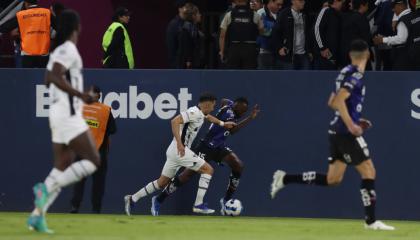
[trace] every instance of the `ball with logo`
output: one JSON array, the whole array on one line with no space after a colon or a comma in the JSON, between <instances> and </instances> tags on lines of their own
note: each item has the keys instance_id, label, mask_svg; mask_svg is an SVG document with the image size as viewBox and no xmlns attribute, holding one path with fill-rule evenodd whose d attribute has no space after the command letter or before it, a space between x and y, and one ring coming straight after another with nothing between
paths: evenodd
<instances>
[{"instance_id":1,"label":"ball with logo","mask_svg":"<svg viewBox=\"0 0 420 240\"><path fill-rule=\"evenodd\" d=\"M239 216L241 213L243 209L242 203L237 199L231 199L225 203L225 214L229 216Z\"/></svg>"}]
</instances>

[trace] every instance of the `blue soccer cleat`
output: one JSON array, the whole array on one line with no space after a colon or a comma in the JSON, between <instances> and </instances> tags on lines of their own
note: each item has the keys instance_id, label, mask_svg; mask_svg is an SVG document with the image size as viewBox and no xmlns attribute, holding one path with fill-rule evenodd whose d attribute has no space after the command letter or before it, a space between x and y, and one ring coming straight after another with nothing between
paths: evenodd
<instances>
[{"instance_id":1,"label":"blue soccer cleat","mask_svg":"<svg viewBox=\"0 0 420 240\"><path fill-rule=\"evenodd\" d=\"M41 216L32 215L28 218L27 223L29 230L44 233L53 234L54 232L48 228L46 221L44 216L41 215Z\"/></svg>"},{"instance_id":2,"label":"blue soccer cleat","mask_svg":"<svg viewBox=\"0 0 420 240\"><path fill-rule=\"evenodd\" d=\"M49 194L47 190L46 185L43 183L37 183L33 188L33 192L35 196L35 205L38 209L42 210L46 204L48 200Z\"/></svg>"},{"instance_id":3,"label":"blue soccer cleat","mask_svg":"<svg viewBox=\"0 0 420 240\"><path fill-rule=\"evenodd\" d=\"M193 212L195 213L204 214L212 214L216 211L215 210L208 208L207 203L202 203L202 204L194 206L193 208Z\"/></svg>"},{"instance_id":4,"label":"blue soccer cleat","mask_svg":"<svg viewBox=\"0 0 420 240\"><path fill-rule=\"evenodd\" d=\"M152 201L151 212L152 216L159 216L160 204L157 200L157 196L153 196L155 197L152 197Z\"/></svg>"}]
</instances>

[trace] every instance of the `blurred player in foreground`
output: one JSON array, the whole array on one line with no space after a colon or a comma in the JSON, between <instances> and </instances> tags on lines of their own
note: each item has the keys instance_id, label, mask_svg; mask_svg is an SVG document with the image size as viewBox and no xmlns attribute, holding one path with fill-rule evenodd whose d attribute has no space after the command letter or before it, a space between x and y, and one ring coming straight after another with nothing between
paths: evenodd
<instances>
[{"instance_id":1,"label":"blurred player in foreground","mask_svg":"<svg viewBox=\"0 0 420 240\"><path fill-rule=\"evenodd\" d=\"M209 185L213 172L213 168L205 160L198 156L191 150L191 146L195 138L205 119L214 124L216 124L227 129L231 129L237 125L233 122L224 122L210 115L213 110L216 103L216 97L207 93L200 96L199 102L198 106L191 107L187 111L183 112L171 120L172 132L174 137L166 153L167 159L162 171L161 176L156 180L149 183L133 195L127 195L124 197L125 203L125 211L127 215L131 214L132 205L142 198L152 194L152 193L166 187L175 176L181 166L201 174L199 182L199 187L195 203L192 210L197 213L208 214L215 212L206 205L203 200Z\"/></svg>"},{"instance_id":2,"label":"blurred player in foreground","mask_svg":"<svg viewBox=\"0 0 420 240\"><path fill-rule=\"evenodd\" d=\"M362 180L360 190L362 200L365 210L365 228L376 230L394 230L395 228L387 225L380 221L376 220L375 213L376 198L375 185L376 172L366 143L363 137L363 131L371 127L371 123L367 120L361 118L362 106L365 95L365 87L362 80L366 65L369 60L370 55L367 43L361 40L356 40L351 44L350 56L352 63L341 70L339 75L336 80L336 92L331 95L328 103L329 107L335 110L335 118L330 122L329 136L330 150L329 167L327 175L311 171L295 175L291 174L286 174L283 170L278 170L274 173L273 180L271 187L271 197L274 198L277 192L285 186L292 183L325 186L335 186L340 184L348 165L354 166L361 176Z\"/></svg>"},{"instance_id":3,"label":"blurred player in foreground","mask_svg":"<svg viewBox=\"0 0 420 240\"><path fill-rule=\"evenodd\" d=\"M64 10L58 21L57 32L57 46L51 55L48 63L45 78L45 82L49 89L49 94L51 102L49 112L49 121L52 137L54 160L54 167L43 183L36 184L33 189L35 196L35 209L30 216L27 222L30 229L42 232L51 233L46 224L45 215L49 207L54 201L62 188L79 181L83 178L95 172L100 163L99 154L95 145L94 140L82 115L83 102L88 103L93 103L93 97L89 94L83 92L82 60L76 46L81 29L79 15L75 12L71 10ZM75 153L83 159L73 163L73 158Z\"/></svg>"},{"instance_id":4,"label":"blurred player in foreground","mask_svg":"<svg viewBox=\"0 0 420 240\"><path fill-rule=\"evenodd\" d=\"M250 115L237 124L238 125L229 130L212 123L207 133L200 143L193 151L208 162L212 160L220 164L223 162L231 168L232 172L230 176L230 180L228 186L225 196L220 200L221 208L221 214L225 215L224 208L226 201L230 200L238 187L243 169L243 163L235 153L227 146L225 142L228 136L237 132L257 116L260 111L258 105L255 105ZM219 120L237 122L248 110L248 99L241 97L233 101L225 98L222 102L222 106L219 110L216 116ZM152 205L151 212L153 216L158 216L159 212L160 206L169 195L176 191L177 188L188 182L195 172L189 169L185 169L182 173L171 180L171 182L159 195L152 198Z\"/></svg>"}]
</instances>

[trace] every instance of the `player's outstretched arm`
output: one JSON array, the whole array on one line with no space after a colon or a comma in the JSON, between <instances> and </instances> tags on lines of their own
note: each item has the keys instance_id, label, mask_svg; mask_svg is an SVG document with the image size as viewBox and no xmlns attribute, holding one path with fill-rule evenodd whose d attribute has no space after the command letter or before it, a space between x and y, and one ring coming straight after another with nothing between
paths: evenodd
<instances>
[{"instance_id":1,"label":"player's outstretched arm","mask_svg":"<svg viewBox=\"0 0 420 240\"><path fill-rule=\"evenodd\" d=\"M209 114L205 117L209 122L222 126L220 127L224 127L226 129L231 129L236 126L236 123L228 121L229 122L224 122L213 116Z\"/></svg>"},{"instance_id":2,"label":"player's outstretched arm","mask_svg":"<svg viewBox=\"0 0 420 240\"><path fill-rule=\"evenodd\" d=\"M237 126L236 126L230 130L230 133L233 134L237 133L239 130L245 126L254 119L256 118L260 111L259 105L257 103L253 108L251 113L247 117L237 124Z\"/></svg>"},{"instance_id":3,"label":"player's outstretched arm","mask_svg":"<svg viewBox=\"0 0 420 240\"><path fill-rule=\"evenodd\" d=\"M348 90L344 88L340 88L337 94L332 99L330 104L329 104L331 108L339 112L340 116L350 132L354 135L356 136L360 136L364 133L363 132L362 128L357 124L353 122L348 111L345 101L346 101L346 99L350 97L350 93Z\"/></svg>"},{"instance_id":4,"label":"player's outstretched arm","mask_svg":"<svg viewBox=\"0 0 420 240\"><path fill-rule=\"evenodd\" d=\"M177 143L177 147L179 156L182 157L185 155L185 147L183 143L182 142L180 134L180 127L184 122L182 117L181 114L180 114L171 120L171 126L172 132Z\"/></svg>"},{"instance_id":5,"label":"player's outstretched arm","mask_svg":"<svg viewBox=\"0 0 420 240\"><path fill-rule=\"evenodd\" d=\"M55 62L51 71L47 70L46 72L45 79L45 84L48 86L52 83L56 86L63 91L67 93L71 96L75 96L80 98L86 103L92 103L93 101L93 97L87 93L82 93L72 87L70 83L65 78L65 73L67 70L64 66L59 63Z\"/></svg>"}]
</instances>

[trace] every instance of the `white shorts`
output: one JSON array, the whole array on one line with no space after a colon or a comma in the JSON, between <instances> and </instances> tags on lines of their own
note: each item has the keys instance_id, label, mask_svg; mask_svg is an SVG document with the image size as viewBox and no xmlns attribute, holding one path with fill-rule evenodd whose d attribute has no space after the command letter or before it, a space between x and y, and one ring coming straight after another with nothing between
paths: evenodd
<instances>
[{"instance_id":1,"label":"white shorts","mask_svg":"<svg viewBox=\"0 0 420 240\"><path fill-rule=\"evenodd\" d=\"M197 172L202 166L206 163L205 160L197 156L192 150L185 146L185 155L181 158L178 154L177 145L175 141L173 141L168 148L166 153L167 159L164 166L162 171L162 175L172 179L176 174L180 167L184 167L192 170Z\"/></svg>"},{"instance_id":2,"label":"white shorts","mask_svg":"<svg viewBox=\"0 0 420 240\"><path fill-rule=\"evenodd\" d=\"M83 118L79 116L71 116L73 117L61 118L49 118L50 125L52 137L52 143L63 144L68 145L72 140L81 134L89 130L88 126Z\"/></svg>"}]
</instances>

